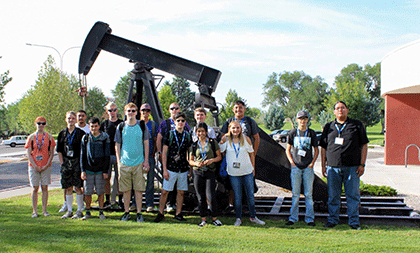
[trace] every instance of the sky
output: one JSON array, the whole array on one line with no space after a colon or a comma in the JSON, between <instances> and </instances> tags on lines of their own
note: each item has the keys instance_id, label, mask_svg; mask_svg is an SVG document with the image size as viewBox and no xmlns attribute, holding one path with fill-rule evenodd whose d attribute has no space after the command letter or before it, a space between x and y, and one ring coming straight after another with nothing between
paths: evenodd
<instances>
[{"instance_id":1,"label":"sky","mask_svg":"<svg viewBox=\"0 0 420 253\"><path fill-rule=\"evenodd\" d=\"M60 67L60 55L62 55L63 71L69 74L78 75L78 63L80 48L69 48L82 46L89 31L97 21L105 22L112 28L112 34L220 70L222 74L214 95L217 102L223 103L227 92L231 89L236 90L241 97L247 100L248 106L266 109L261 106L263 98L263 85L273 72L302 71L313 77L320 76L331 86L342 68L352 63L373 65L381 61L384 56L401 46L420 38L420 24L418 16L420 12L420 0L412 1L328 1L304 0L284 1L280 0L222 1L165 0L143 1L79 1L24 1L2 2L0 20L0 74L8 70L13 80L6 87L5 103L10 104L22 98L23 94L34 85L41 67L50 54L55 58L56 66ZM133 65L124 58L102 50L87 77L87 87L97 86L109 97L120 78L133 69ZM172 81L172 75L153 69L154 74L164 74L167 81ZM34 46L29 46L25 43L50 46L56 49ZM192 83L192 90L197 91L196 86Z\"/></svg>"}]
</instances>

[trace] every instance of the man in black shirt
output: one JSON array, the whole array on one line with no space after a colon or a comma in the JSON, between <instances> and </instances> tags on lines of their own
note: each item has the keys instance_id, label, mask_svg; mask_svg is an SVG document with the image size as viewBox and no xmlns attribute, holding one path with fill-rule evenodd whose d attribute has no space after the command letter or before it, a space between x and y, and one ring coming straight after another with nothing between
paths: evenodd
<instances>
[{"instance_id":1,"label":"man in black shirt","mask_svg":"<svg viewBox=\"0 0 420 253\"><path fill-rule=\"evenodd\" d=\"M327 177L328 181L328 193L329 191L328 205L329 213L328 222L325 227L331 228L338 224L339 220L340 206L340 200L342 189L343 182L347 200L347 211L350 228L360 230L359 217L359 209L360 199L359 188L360 178L364 173L367 154L367 146L368 140L365 128L359 120L352 119L347 116L349 110L344 102L340 101L334 105L335 120L326 124L323 131L320 143L321 148L321 162L323 175Z\"/></svg>"}]
</instances>

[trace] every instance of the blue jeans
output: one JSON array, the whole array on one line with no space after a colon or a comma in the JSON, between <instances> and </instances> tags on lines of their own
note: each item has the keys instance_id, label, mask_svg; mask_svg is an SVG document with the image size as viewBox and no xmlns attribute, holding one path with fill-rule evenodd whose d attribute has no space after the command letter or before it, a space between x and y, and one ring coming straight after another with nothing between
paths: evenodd
<instances>
[{"instance_id":1,"label":"blue jeans","mask_svg":"<svg viewBox=\"0 0 420 253\"><path fill-rule=\"evenodd\" d=\"M349 225L359 225L359 211L360 197L359 186L360 180L356 172L358 166L346 167L333 167L327 166L328 192L329 196L328 201L328 205L329 213L328 222L335 224L338 224L339 220L340 208L340 204L342 188L343 182L347 201L347 212L349 220Z\"/></svg>"},{"instance_id":2,"label":"blue jeans","mask_svg":"<svg viewBox=\"0 0 420 253\"><path fill-rule=\"evenodd\" d=\"M230 178L232 188L234 192L235 202L235 215L237 219L241 219L242 217L242 192L243 188L244 188L247 199L249 211L249 214L251 218L255 218L256 216L255 206L254 193L254 182L253 173L250 173L250 174L242 176L229 176Z\"/></svg>"},{"instance_id":3,"label":"blue jeans","mask_svg":"<svg viewBox=\"0 0 420 253\"><path fill-rule=\"evenodd\" d=\"M145 194L146 202L146 207L154 207L154 186L155 170L154 172L155 166L155 160L153 156L149 156L149 166L150 166L149 170L147 174L147 181Z\"/></svg>"},{"instance_id":4,"label":"blue jeans","mask_svg":"<svg viewBox=\"0 0 420 253\"><path fill-rule=\"evenodd\" d=\"M296 222L299 220L298 214L299 212L299 200L301 191L302 181L303 180L304 191L306 212L305 215L305 223L314 222L314 211L312 194L313 190L314 172L313 168L308 167L304 169L300 169L297 167L292 167L291 172L292 194L293 192L292 201L292 208L291 206L289 221Z\"/></svg>"}]
</instances>

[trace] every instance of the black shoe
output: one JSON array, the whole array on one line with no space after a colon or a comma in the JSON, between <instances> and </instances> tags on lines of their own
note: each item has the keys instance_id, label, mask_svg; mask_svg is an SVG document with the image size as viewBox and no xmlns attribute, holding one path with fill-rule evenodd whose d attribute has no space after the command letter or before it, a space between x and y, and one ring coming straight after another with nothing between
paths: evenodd
<instances>
[{"instance_id":1,"label":"black shoe","mask_svg":"<svg viewBox=\"0 0 420 253\"><path fill-rule=\"evenodd\" d=\"M234 209L234 206L232 205L233 206L229 205L228 206L224 211L225 214L231 213Z\"/></svg>"},{"instance_id":2,"label":"black shoe","mask_svg":"<svg viewBox=\"0 0 420 253\"><path fill-rule=\"evenodd\" d=\"M336 226L338 224L331 223L329 222L323 226L326 228L332 228Z\"/></svg>"},{"instance_id":3,"label":"black shoe","mask_svg":"<svg viewBox=\"0 0 420 253\"><path fill-rule=\"evenodd\" d=\"M313 222L308 222L307 225L310 226L314 226L317 225Z\"/></svg>"},{"instance_id":4,"label":"black shoe","mask_svg":"<svg viewBox=\"0 0 420 253\"><path fill-rule=\"evenodd\" d=\"M289 221L284 225L290 226L294 225L294 222L290 221Z\"/></svg>"},{"instance_id":5,"label":"black shoe","mask_svg":"<svg viewBox=\"0 0 420 253\"><path fill-rule=\"evenodd\" d=\"M158 214L154 221L155 223L159 223L160 222L164 219L164 215L162 213L158 212Z\"/></svg>"},{"instance_id":6,"label":"black shoe","mask_svg":"<svg viewBox=\"0 0 420 253\"><path fill-rule=\"evenodd\" d=\"M182 214L177 214L179 215L175 215L174 218L175 219L179 221L183 221L181 222L187 221L183 216Z\"/></svg>"},{"instance_id":7,"label":"black shoe","mask_svg":"<svg viewBox=\"0 0 420 253\"><path fill-rule=\"evenodd\" d=\"M103 207L104 205L104 209L105 208L111 205L112 204L108 201L105 201Z\"/></svg>"},{"instance_id":8,"label":"black shoe","mask_svg":"<svg viewBox=\"0 0 420 253\"><path fill-rule=\"evenodd\" d=\"M351 229L357 230L361 230L361 227L358 225L350 225Z\"/></svg>"}]
</instances>

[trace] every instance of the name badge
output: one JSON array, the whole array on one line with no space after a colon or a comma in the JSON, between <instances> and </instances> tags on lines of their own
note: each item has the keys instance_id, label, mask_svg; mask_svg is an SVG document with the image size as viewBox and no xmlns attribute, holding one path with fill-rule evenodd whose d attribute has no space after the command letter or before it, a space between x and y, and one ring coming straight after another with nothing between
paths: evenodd
<instances>
[{"instance_id":1,"label":"name badge","mask_svg":"<svg viewBox=\"0 0 420 253\"><path fill-rule=\"evenodd\" d=\"M36 155L36 161L42 161L43 160L43 156L42 155L38 155L37 157Z\"/></svg>"},{"instance_id":2,"label":"name badge","mask_svg":"<svg viewBox=\"0 0 420 253\"><path fill-rule=\"evenodd\" d=\"M73 158L74 154L74 151L72 150L67 150L67 155L68 157Z\"/></svg>"},{"instance_id":3,"label":"name badge","mask_svg":"<svg viewBox=\"0 0 420 253\"><path fill-rule=\"evenodd\" d=\"M176 154L178 155L175 155L173 159L174 159L175 162L178 162L180 159L180 154Z\"/></svg>"},{"instance_id":4,"label":"name badge","mask_svg":"<svg viewBox=\"0 0 420 253\"><path fill-rule=\"evenodd\" d=\"M306 151L304 150L298 150L298 153L296 153L300 156L304 157L306 155Z\"/></svg>"},{"instance_id":5,"label":"name badge","mask_svg":"<svg viewBox=\"0 0 420 253\"><path fill-rule=\"evenodd\" d=\"M240 168L240 163L238 162L233 162L233 168L238 169Z\"/></svg>"},{"instance_id":6,"label":"name badge","mask_svg":"<svg viewBox=\"0 0 420 253\"><path fill-rule=\"evenodd\" d=\"M338 137L336 137L335 140L335 144L339 145L343 145L344 141L344 138Z\"/></svg>"}]
</instances>

